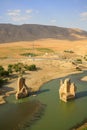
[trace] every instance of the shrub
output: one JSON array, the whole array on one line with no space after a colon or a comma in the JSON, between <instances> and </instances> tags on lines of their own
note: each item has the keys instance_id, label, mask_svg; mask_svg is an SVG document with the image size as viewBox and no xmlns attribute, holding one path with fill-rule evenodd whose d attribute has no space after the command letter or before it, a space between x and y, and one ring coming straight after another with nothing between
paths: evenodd
<instances>
[{"instance_id":1,"label":"shrub","mask_svg":"<svg viewBox=\"0 0 87 130\"><path fill-rule=\"evenodd\" d=\"M35 64L33 64L29 66L27 65L25 66L26 70L33 71L37 70L37 68Z\"/></svg>"},{"instance_id":2,"label":"shrub","mask_svg":"<svg viewBox=\"0 0 87 130\"><path fill-rule=\"evenodd\" d=\"M4 77L9 76L9 72L4 70L2 74L2 76L6 76Z\"/></svg>"},{"instance_id":3,"label":"shrub","mask_svg":"<svg viewBox=\"0 0 87 130\"><path fill-rule=\"evenodd\" d=\"M3 79L0 78L0 86L1 88L4 82Z\"/></svg>"},{"instance_id":4,"label":"shrub","mask_svg":"<svg viewBox=\"0 0 87 130\"><path fill-rule=\"evenodd\" d=\"M24 53L20 55L24 56L28 56L26 57L32 56L30 57L37 56L36 54L32 53Z\"/></svg>"},{"instance_id":5,"label":"shrub","mask_svg":"<svg viewBox=\"0 0 87 130\"><path fill-rule=\"evenodd\" d=\"M26 65L28 64L24 65L23 63L19 63L15 64L11 65L12 64L8 65L8 72L11 73L16 72L20 74L20 75L24 74L26 70L30 71L34 71L37 70L36 65L32 64L33 65Z\"/></svg>"},{"instance_id":6,"label":"shrub","mask_svg":"<svg viewBox=\"0 0 87 130\"><path fill-rule=\"evenodd\" d=\"M10 64L8 66L8 71L9 73L18 72L19 74L23 74L24 72L24 68L25 70L23 63L19 63L15 64L12 64L14 65Z\"/></svg>"},{"instance_id":7,"label":"shrub","mask_svg":"<svg viewBox=\"0 0 87 130\"><path fill-rule=\"evenodd\" d=\"M75 62L79 64L82 64L82 59L76 59L76 61Z\"/></svg>"},{"instance_id":8,"label":"shrub","mask_svg":"<svg viewBox=\"0 0 87 130\"><path fill-rule=\"evenodd\" d=\"M9 64L8 67L8 72L11 73L13 72L13 65Z\"/></svg>"},{"instance_id":9,"label":"shrub","mask_svg":"<svg viewBox=\"0 0 87 130\"><path fill-rule=\"evenodd\" d=\"M83 70L81 68L77 66L76 69L76 70L81 71Z\"/></svg>"},{"instance_id":10,"label":"shrub","mask_svg":"<svg viewBox=\"0 0 87 130\"><path fill-rule=\"evenodd\" d=\"M0 71L4 71L4 69L1 65L0 67Z\"/></svg>"},{"instance_id":11,"label":"shrub","mask_svg":"<svg viewBox=\"0 0 87 130\"><path fill-rule=\"evenodd\" d=\"M0 68L0 75L1 77L8 76L9 76L9 72L5 70L4 69L1 65Z\"/></svg>"},{"instance_id":12,"label":"shrub","mask_svg":"<svg viewBox=\"0 0 87 130\"><path fill-rule=\"evenodd\" d=\"M54 52L52 49L48 48L37 48L37 51L43 52L50 53Z\"/></svg>"},{"instance_id":13,"label":"shrub","mask_svg":"<svg viewBox=\"0 0 87 130\"><path fill-rule=\"evenodd\" d=\"M5 80L1 78L0 79L0 87L2 87L3 83L4 85Z\"/></svg>"},{"instance_id":14,"label":"shrub","mask_svg":"<svg viewBox=\"0 0 87 130\"><path fill-rule=\"evenodd\" d=\"M71 50L64 50L64 52L69 53L75 53Z\"/></svg>"},{"instance_id":15,"label":"shrub","mask_svg":"<svg viewBox=\"0 0 87 130\"><path fill-rule=\"evenodd\" d=\"M0 87L4 86L2 85L6 83L7 83L8 79L0 78Z\"/></svg>"},{"instance_id":16,"label":"shrub","mask_svg":"<svg viewBox=\"0 0 87 130\"><path fill-rule=\"evenodd\" d=\"M87 55L85 55L84 58L87 62Z\"/></svg>"},{"instance_id":17,"label":"shrub","mask_svg":"<svg viewBox=\"0 0 87 130\"><path fill-rule=\"evenodd\" d=\"M14 64L12 68L13 68L13 72L19 72L17 73L22 74L26 71L25 70L23 63L16 63L18 64Z\"/></svg>"}]
</instances>

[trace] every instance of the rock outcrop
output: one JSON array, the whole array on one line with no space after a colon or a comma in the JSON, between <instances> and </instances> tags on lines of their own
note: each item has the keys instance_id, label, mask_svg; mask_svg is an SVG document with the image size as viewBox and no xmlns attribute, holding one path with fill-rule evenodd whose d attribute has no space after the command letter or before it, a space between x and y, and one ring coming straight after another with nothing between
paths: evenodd
<instances>
[{"instance_id":1,"label":"rock outcrop","mask_svg":"<svg viewBox=\"0 0 87 130\"><path fill-rule=\"evenodd\" d=\"M65 79L64 84L62 80L61 80L60 84L59 95L61 100L65 102L66 102L70 99L76 98L75 97L76 91L76 87L74 83L71 83L70 79L66 78L68 79Z\"/></svg>"},{"instance_id":2,"label":"rock outcrop","mask_svg":"<svg viewBox=\"0 0 87 130\"><path fill-rule=\"evenodd\" d=\"M28 88L27 85L25 83L25 79L26 78L20 77L18 79L18 89L16 95L16 99L24 98L25 97L29 96L30 90L29 86Z\"/></svg>"}]
</instances>

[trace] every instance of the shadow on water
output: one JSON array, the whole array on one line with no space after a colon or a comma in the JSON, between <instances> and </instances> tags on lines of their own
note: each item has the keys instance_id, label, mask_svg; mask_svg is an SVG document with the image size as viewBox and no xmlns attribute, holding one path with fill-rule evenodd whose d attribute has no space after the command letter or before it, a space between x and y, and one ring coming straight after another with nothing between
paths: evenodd
<instances>
[{"instance_id":1,"label":"shadow on water","mask_svg":"<svg viewBox=\"0 0 87 130\"><path fill-rule=\"evenodd\" d=\"M14 91L14 89L10 87L6 86L0 88L0 92L3 94L6 94L7 92Z\"/></svg>"},{"instance_id":2,"label":"shadow on water","mask_svg":"<svg viewBox=\"0 0 87 130\"><path fill-rule=\"evenodd\" d=\"M78 92L76 95L76 99L83 98L83 97L87 97L87 91L81 91L83 92Z\"/></svg>"},{"instance_id":3,"label":"shadow on water","mask_svg":"<svg viewBox=\"0 0 87 130\"><path fill-rule=\"evenodd\" d=\"M39 91L33 92L32 91L31 95L37 95L42 93L46 93L50 91L50 89L40 89Z\"/></svg>"},{"instance_id":4,"label":"shadow on water","mask_svg":"<svg viewBox=\"0 0 87 130\"><path fill-rule=\"evenodd\" d=\"M45 89L37 91L37 94L45 93L50 91L50 89Z\"/></svg>"}]
</instances>

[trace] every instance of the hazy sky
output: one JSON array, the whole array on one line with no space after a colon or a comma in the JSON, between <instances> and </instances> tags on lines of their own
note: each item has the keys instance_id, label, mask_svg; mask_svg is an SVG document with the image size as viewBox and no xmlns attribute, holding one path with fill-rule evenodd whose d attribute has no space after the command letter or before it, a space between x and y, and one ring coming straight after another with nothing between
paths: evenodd
<instances>
[{"instance_id":1,"label":"hazy sky","mask_svg":"<svg viewBox=\"0 0 87 130\"><path fill-rule=\"evenodd\" d=\"M4 23L21 24L36 24L53 25L65 27L80 28L86 30L87 30L87 0L0 0L0 23Z\"/></svg>"}]
</instances>

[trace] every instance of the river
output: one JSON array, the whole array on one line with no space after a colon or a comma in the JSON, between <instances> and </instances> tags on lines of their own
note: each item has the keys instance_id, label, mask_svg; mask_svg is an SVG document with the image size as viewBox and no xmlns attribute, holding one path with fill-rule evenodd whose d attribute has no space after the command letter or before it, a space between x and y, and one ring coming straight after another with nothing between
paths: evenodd
<instances>
[{"instance_id":1,"label":"river","mask_svg":"<svg viewBox=\"0 0 87 130\"><path fill-rule=\"evenodd\" d=\"M16 95L12 95L7 98L6 99L7 103L3 105L0 106L0 130L49 130L68 130L75 126L79 124L85 119L87 119L87 82L83 81L80 79L87 75L87 71L85 71L78 74L73 74L50 81L44 84L41 89L40 92L37 93L37 96L35 96L27 97L27 98L16 101L15 96ZM77 87L76 99L74 100L72 100L66 103L60 100L59 97L59 91L58 93L59 87L60 79L64 79L66 78L70 78L73 83L74 81Z\"/></svg>"}]
</instances>

